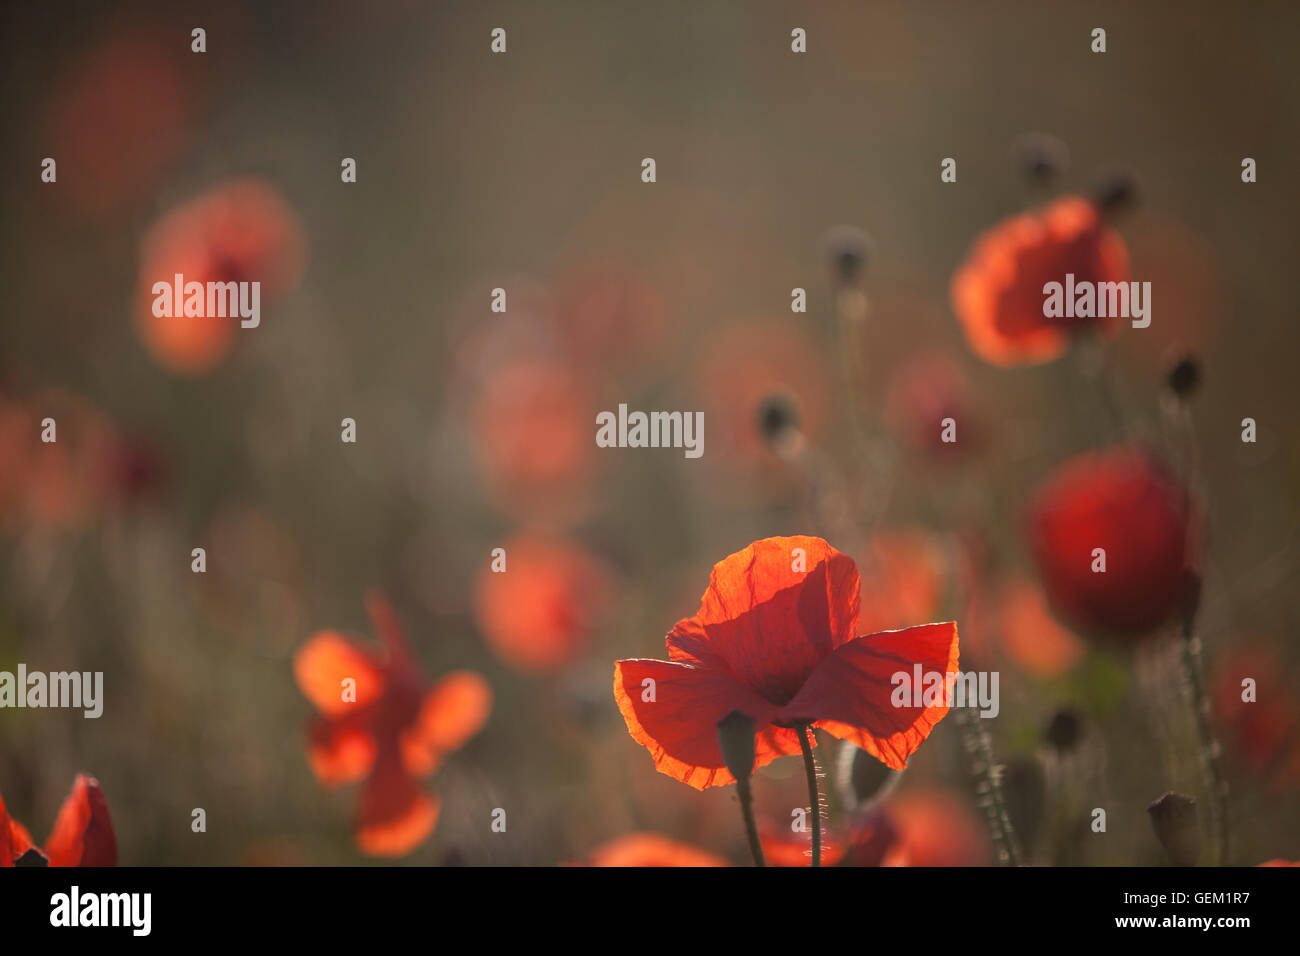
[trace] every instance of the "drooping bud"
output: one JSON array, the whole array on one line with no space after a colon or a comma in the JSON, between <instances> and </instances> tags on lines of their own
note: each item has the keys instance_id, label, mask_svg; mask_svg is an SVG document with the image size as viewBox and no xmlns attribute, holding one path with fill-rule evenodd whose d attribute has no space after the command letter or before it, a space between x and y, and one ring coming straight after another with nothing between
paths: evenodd
<instances>
[{"instance_id":1,"label":"drooping bud","mask_svg":"<svg viewBox=\"0 0 1300 956\"><path fill-rule=\"evenodd\" d=\"M1044 738L1048 745L1061 754L1069 753L1076 749L1083 734L1083 720L1073 709L1063 708L1055 713L1050 720L1044 732Z\"/></svg>"},{"instance_id":2,"label":"drooping bud","mask_svg":"<svg viewBox=\"0 0 1300 956\"><path fill-rule=\"evenodd\" d=\"M725 765L730 773L739 781L748 779L752 773L755 759L755 737L756 725L754 719L738 710L733 710L717 723L718 738Z\"/></svg>"},{"instance_id":3,"label":"drooping bud","mask_svg":"<svg viewBox=\"0 0 1300 956\"><path fill-rule=\"evenodd\" d=\"M783 393L773 393L765 397L760 403L757 416L757 422L760 433L767 444L776 451L780 452L797 442L800 434L800 419L798 407L792 398Z\"/></svg>"},{"instance_id":4,"label":"drooping bud","mask_svg":"<svg viewBox=\"0 0 1300 956\"><path fill-rule=\"evenodd\" d=\"M1128 173L1118 172L1106 176L1100 180L1093 193L1094 203L1103 214L1110 215L1130 209L1137 204L1138 197L1136 183Z\"/></svg>"},{"instance_id":5,"label":"drooping bud","mask_svg":"<svg viewBox=\"0 0 1300 956\"><path fill-rule=\"evenodd\" d=\"M1049 187L1069 165L1069 150L1062 141L1050 135L1039 133L1030 133L1018 137L1013 146L1015 161L1025 177L1037 185Z\"/></svg>"},{"instance_id":6,"label":"drooping bud","mask_svg":"<svg viewBox=\"0 0 1300 956\"><path fill-rule=\"evenodd\" d=\"M1168 791L1147 807L1155 834L1175 865L1182 866L1192 866L1196 864L1200 854L1200 839L1196 803L1194 798Z\"/></svg>"}]
</instances>

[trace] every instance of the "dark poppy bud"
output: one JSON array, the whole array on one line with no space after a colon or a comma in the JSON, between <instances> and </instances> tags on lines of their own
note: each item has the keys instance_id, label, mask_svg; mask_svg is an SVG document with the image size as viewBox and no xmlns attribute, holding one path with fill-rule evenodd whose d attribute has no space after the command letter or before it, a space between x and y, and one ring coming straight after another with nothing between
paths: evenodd
<instances>
[{"instance_id":1,"label":"dark poppy bud","mask_svg":"<svg viewBox=\"0 0 1300 956\"><path fill-rule=\"evenodd\" d=\"M847 740L842 746L839 757L839 772L837 776L840 782L842 794L846 804L852 807L868 807L877 804L891 793L905 771L892 770L878 759Z\"/></svg>"},{"instance_id":2,"label":"dark poppy bud","mask_svg":"<svg viewBox=\"0 0 1300 956\"><path fill-rule=\"evenodd\" d=\"M1201 376L1200 364L1197 359L1191 356L1186 356L1175 363L1170 370L1168 376L1168 386L1177 397L1185 400L1195 393L1200 384Z\"/></svg>"},{"instance_id":3,"label":"dark poppy bud","mask_svg":"<svg viewBox=\"0 0 1300 956\"><path fill-rule=\"evenodd\" d=\"M824 244L830 264L833 280L839 284L850 285L859 281L865 272L868 261L870 241L866 233L856 227L844 225L835 227L826 234Z\"/></svg>"},{"instance_id":4,"label":"dark poppy bud","mask_svg":"<svg viewBox=\"0 0 1300 956\"><path fill-rule=\"evenodd\" d=\"M33 847L29 849L12 862L14 867L48 867L48 858L37 849Z\"/></svg>"},{"instance_id":5,"label":"dark poppy bud","mask_svg":"<svg viewBox=\"0 0 1300 956\"><path fill-rule=\"evenodd\" d=\"M1054 749L1063 754L1071 752L1077 747L1083 732L1083 722L1079 715L1071 709L1065 708L1056 712L1050 720L1044 732L1045 741Z\"/></svg>"},{"instance_id":6,"label":"dark poppy bud","mask_svg":"<svg viewBox=\"0 0 1300 956\"><path fill-rule=\"evenodd\" d=\"M1049 185L1068 167L1069 161L1068 149L1062 141L1050 135L1038 133L1030 133L1017 138L1013 146L1013 152L1017 165L1026 178L1039 185Z\"/></svg>"},{"instance_id":7,"label":"dark poppy bud","mask_svg":"<svg viewBox=\"0 0 1300 956\"><path fill-rule=\"evenodd\" d=\"M725 764L729 772L738 780L747 780L752 772L755 759L755 737L756 725L754 719L738 710L733 710L717 723L717 729L719 742Z\"/></svg>"},{"instance_id":8,"label":"dark poppy bud","mask_svg":"<svg viewBox=\"0 0 1300 956\"><path fill-rule=\"evenodd\" d=\"M1136 184L1132 177L1125 173L1114 173L1102 178L1093 194L1094 203L1104 214L1112 214L1132 208L1138 200Z\"/></svg>"},{"instance_id":9,"label":"dark poppy bud","mask_svg":"<svg viewBox=\"0 0 1300 956\"><path fill-rule=\"evenodd\" d=\"M771 445L781 444L800 429L800 422L798 408L793 399L783 393L773 393L762 400L758 409L758 426L763 439Z\"/></svg>"},{"instance_id":10,"label":"dark poppy bud","mask_svg":"<svg viewBox=\"0 0 1300 956\"><path fill-rule=\"evenodd\" d=\"M1196 803L1194 798L1168 791L1147 807L1157 837L1176 866L1191 866L1196 864L1200 853L1200 838L1198 825Z\"/></svg>"}]
</instances>

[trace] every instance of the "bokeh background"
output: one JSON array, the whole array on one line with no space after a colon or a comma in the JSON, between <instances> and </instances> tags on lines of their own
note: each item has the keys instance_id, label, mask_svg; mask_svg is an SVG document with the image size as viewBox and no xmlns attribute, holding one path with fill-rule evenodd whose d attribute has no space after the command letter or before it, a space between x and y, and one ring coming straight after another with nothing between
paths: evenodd
<instances>
[{"instance_id":1,"label":"bokeh background","mask_svg":"<svg viewBox=\"0 0 1300 956\"><path fill-rule=\"evenodd\" d=\"M1300 660L1294 587L1299 476L1294 278L1298 75L1292 64L1300 12L1288 4L590 3L7 4L0 29L5 121L0 397L11 425L56 415L59 450L2 446L0 493L0 668L103 670L105 712L0 711L0 794L40 840L77 771L97 775L110 802L124 864L368 863L350 837L357 788L323 789L303 751L311 707L294 683L292 652L322 628L373 636L362 599L374 587L393 599L426 677L473 668L495 691L491 718L428 784L444 801L437 829L402 862L545 865L586 860L627 832L655 831L741 864L747 860L732 787L697 793L661 774L627 733L609 692L614 659L662 656L664 632L695 610L712 564L758 537L818 533L859 560L870 614L883 627L956 616L966 665L1001 671L1001 716L987 724L1030 857L1042 863L1162 863L1144 808L1167 788L1198 794L1200 775L1168 649L1114 650L1069 631L1046 610L1023 539L1023 500L1068 455L1126 437L1185 455L1169 421L1165 376L1174 358L1197 355L1204 378L1193 411L1208 530L1201 631L1213 686L1258 677L1259 709L1216 715L1232 795L1233 863L1300 857ZM972 355L949 305L949 280L980 231L1046 197L1026 183L1015 143L1026 133L1052 134L1069 149L1057 190L1087 192L1111 169L1128 171L1141 199L1119 222L1138 279L1153 281L1152 327L1123 331L1106 352L1123 419L1110 423L1070 360L1004 371ZM301 271L202 374L180 374L143 343L138 292L150 229L184 203L251 178L277 196L302 252ZM890 796L915 862L991 862L956 722L943 722ZM705 411L705 455L595 447L595 413L629 408ZM842 337L825 236L841 223L867 231L869 318L858 341ZM761 816L778 828L806 798L798 759L765 768L755 788ZM797 406L802 438L794 450L764 442L759 409L774 394ZM832 824L843 810L834 740L822 739ZM958 446L933 447L935 407L958 410ZM492 547L506 547L510 570L494 581L486 570ZM1089 809L1108 808L1108 834L1087 830ZM491 28L508 30L508 53L489 53ZM941 158L958 159L958 182L939 182ZM1108 30L1108 53L1089 51L1092 27ZM1259 161L1259 182L1240 182L1243 156ZM1239 441L1244 416L1260 423L1256 445ZM866 388L849 390L843 372L860 362ZM808 53L790 52L791 28L807 29ZM357 159L358 182L340 183L341 158ZM808 313L790 312L791 288L807 289ZM207 574L190 572L190 550L207 548ZM40 182L44 156L57 158L58 183ZM193 27L207 30L207 53L189 52ZM358 442L340 442L341 418L356 419ZM489 310L494 287L507 289L508 313ZM206 808L208 832L190 832L193 807ZM644 156L656 158L658 182L640 182ZM507 833L490 832L495 807L507 809Z\"/></svg>"}]
</instances>

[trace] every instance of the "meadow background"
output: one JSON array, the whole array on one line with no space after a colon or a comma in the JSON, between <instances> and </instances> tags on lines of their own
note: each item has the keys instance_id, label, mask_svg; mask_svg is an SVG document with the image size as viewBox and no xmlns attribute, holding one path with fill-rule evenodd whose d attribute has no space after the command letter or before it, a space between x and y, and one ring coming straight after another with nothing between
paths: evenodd
<instances>
[{"instance_id":1,"label":"meadow background","mask_svg":"<svg viewBox=\"0 0 1300 956\"><path fill-rule=\"evenodd\" d=\"M696 609L713 563L761 536L811 532L854 554L870 587L908 593L909 609L959 620L963 666L1001 671L1001 716L987 724L1036 861L1090 864L1162 863L1144 807L1167 788L1197 794L1200 777L1164 657L1108 650L1066 633L1044 661L1014 613L1034 585L1019 512L1028 493L1069 454L1123 436L1175 448L1162 411L1169 362L1194 353L1203 367L1193 418L1208 510L1202 634L1213 681L1260 660L1261 714L1218 723L1230 785L1236 864L1300 856L1300 659L1294 586L1300 479L1295 308L1298 9L1283 3L345 3L14 3L0 15L5 121L0 397L112 423L108 471L74 462L48 479L85 506L0 513L0 668L103 670L104 717L55 710L0 712L0 794L40 840L77 771L97 775L111 805L123 864L367 863L350 839L356 789L324 790L303 755L310 706L293 682L292 652L321 628L370 634L362 598L372 586L392 597L427 677L466 667L484 674L496 696L489 722L432 780L445 805L435 833L401 862L546 865L580 861L626 832L654 831L746 863L732 787L697 793L659 773L628 734L610 693L614 659L662 656L664 632ZM1141 201L1119 224L1138 279L1153 281L1152 327L1122 330L1110 351L1124 423L1108 432L1066 360L1009 371L971 355L948 301L949 280L978 233L1033 202L1013 149L1025 133L1051 133L1070 149L1060 189L1083 192L1116 167L1135 177ZM303 275L206 375L175 375L143 348L134 320L142 238L177 203L244 176L271 185L298 217L306 255ZM943 862L990 862L954 721L947 719L917 756L891 800L952 810L917 814ZM595 413L629 408L705 411L705 455L595 448ZM872 237L864 287L873 311L855 357L838 334L824 236L845 223ZM942 384L960 405L960 455L928 453L909 414ZM795 462L765 446L756 424L761 400L778 392L796 403L809 452ZM800 762L790 757L759 773L759 811L779 826L805 798ZM518 592L483 591L491 548L520 553ZM1083 719L1084 741L1063 756L1044 734L1062 708ZM840 377L845 359L863 361L868 391L855 398ZM1109 808L1107 835L1076 824L1095 805ZM507 28L508 54L490 54L489 31ZM958 159L958 183L939 182L941 158ZM58 183L39 181L42 157L58 158ZM1107 28L1109 52L1089 52L1092 27ZM791 288L808 289L808 313L790 313ZM1259 183L1240 182L1243 156L1259 161ZM357 158L358 182L340 183L341 158ZM789 51L794 26L808 30L808 54ZM1239 441L1244 416L1260 423L1256 445ZM509 312L489 311L492 288L507 288ZM194 546L208 549L208 573L190 573ZM357 420L357 444L339 442L341 418ZM208 52L190 53L192 27L206 28ZM190 833L193 807L207 809L207 833ZM494 807L508 810L508 833L490 832ZM644 156L656 158L658 182L640 182Z\"/></svg>"}]
</instances>

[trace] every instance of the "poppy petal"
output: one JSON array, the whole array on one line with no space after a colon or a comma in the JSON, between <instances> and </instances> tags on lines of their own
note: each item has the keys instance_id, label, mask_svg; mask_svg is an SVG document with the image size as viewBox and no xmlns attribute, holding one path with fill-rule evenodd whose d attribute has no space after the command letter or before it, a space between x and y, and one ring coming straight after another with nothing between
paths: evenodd
<instances>
[{"instance_id":1,"label":"poppy petal","mask_svg":"<svg viewBox=\"0 0 1300 956\"><path fill-rule=\"evenodd\" d=\"M771 702L783 703L790 700L819 662L836 648L854 639L859 608L859 576L854 562L818 537L795 536L761 539L715 565L697 617L679 623L666 639L671 660L705 665L724 670Z\"/></svg>"},{"instance_id":2,"label":"poppy petal","mask_svg":"<svg viewBox=\"0 0 1300 956\"><path fill-rule=\"evenodd\" d=\"M632 737L649 750L659 771L700 790L736 782L725 766L715 725L730 712L737 709L753 718L760 729L755 741L755 769L782 755L801 752L797 732L769 725L778 708L724 672L708 667L646 659L634 659L615 662L614 696Z\"/></svg>"},{"instance_id":3,"label":"poppy petal","mask_svg":"<svg viewBox=\"0 0 1300 956\"><path fill-rule=\"evenodd\" d=\"M384 689L384 677L379 664L369 652L335 632L322 631L313 636L296 654L294 660L295 679L304 694L326 717L337 716L356 708L364 707L379 699ZM356 701L343 701L342 682L348 678L355 680Z\"/></svg>"},{"instance_id":4,"label":"poppy petal","mask_svg":"<svg viewBox=\"0 0 1300 956\"><path fill-rule=\"evenodd\" d=\"M724 867L729 865L726 861L704 850L671 839L656 833L638 832L624 835L593 850L590 856L590 865L594 867Z\"/></svg>"},{"instance_id":5,"label":"poppy petal","mask_svg":"<svg viewBox=\"0 0 1300 956\"><path fill-rule=\"evenodd\" d=\"M308 760L315 775L326 786L337 786L363 779L370 773L375 763L378 747L376 740L366 727L364 721L352 719L353 715L347 715L341 718L314 721L309 731Z\"/></svg>"},{"instance_id":6,"label":"poppy petal","mask_svg":"<svg viewBox=\"0 0 1300 956\"><path fill-rule=\"evenodd\" d=\"M923 674L958 672L958 638L956 622L946 622L866 635L838 648L815 669L796 697L778 713L780 723L813 721L834 736L849 740L895 770L903 770L908 759L948 710L946 701L927 707L894 707L890 699L894 690L893 675L903 670L911 677L914 665L920 663Z\"/></svg>"},{"instance_id":7,"label":"poppy petal","mask_svg":"<svg viewBox=\"0 0 1300 956\"><path fill-rule=\"evenodd\" d=\"M9 817L2 797L0 797L0 867L12 867L15 861L32 847L32 841L26 829L16 820Z\"/></svg>"},{"instance_id":8,"label":"poppy petal","mask_svg":"<svg viewBox=\"0 0 1300 956\"><path fill-rule=\"evenodd\" d=\"M401 738L402 761L408 772L419 777L427 776L436 768L442 756L459 748L481 729L492 707L492 692L486 681L475 672L459 671L447 674L425 694L414 724Z\"/></svg>"},{"instance_id":9,"label":"poppy petal","mask_svg":"<svg viewBox=\"0 0 1300 956\"><path fill-rule=\"evenodd\" d=\"M44 851L51 867L95 867L116 865L117 849L115 836L106 800L97 779L78 773L71 792L62 804L51 833L45 844Z\"/></svg>"},{"instance_id":10,"label":"poppy petal","mask_svg":"<svg viewBox=\"0 0 1300 956\"><path fill-rule=\"evenodd\" d=\"M399 857L408 854L429 837L435 827L441 808L439 799L421 790L404 770L396 752L385 751L379 756L373 773L362 790L360 798L355 838L360 851L372 856Z\"/></svg>"}]
</instances>

